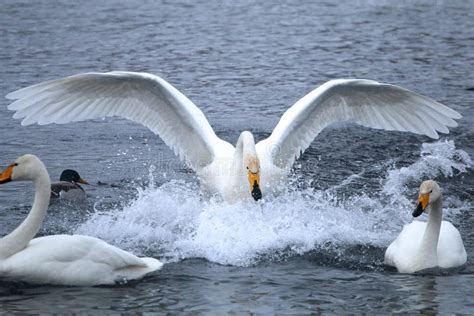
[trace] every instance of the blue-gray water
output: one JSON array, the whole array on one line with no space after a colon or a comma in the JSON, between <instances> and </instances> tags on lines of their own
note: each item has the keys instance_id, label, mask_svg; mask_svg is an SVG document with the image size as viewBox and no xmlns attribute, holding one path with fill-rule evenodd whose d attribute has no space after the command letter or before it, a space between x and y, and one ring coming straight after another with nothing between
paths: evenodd
<instances>
[{"instance_id":1,"label":"blue-gray water","mask_svg":"<svg viewBox=\"0 0 474 316\"><path fill-rule=\"evenodd\" d=\"M0 95L34 83L83 72L119 70L144 71L160 75L178 88L203 110L219 136L234 143L240 131L248 128L260 138L267 136L286 108L318 85L333 78L366 78L400 85L436 99L462 113L461 125L439 141L406 133L376 131L347 125L325 129L298 162L287 195L252 207L201 201L194 173L176 161L171 151L146 128L125 120L111 119L63 125L21 127L6 108L8 101L0 98L0 165L4 167L22 153L35 153L45 162L53 180L66 168L75 168L91 183L104 182L108 184L87 186L88 203L84 205L53 205L40 234L77 233L92 235L137 254L156 257L167 263L162 270L140 282L114 287L79 288L0 283L0 312L80 312L109 311L235 313L350 313L367 312L474 313L474 239L472 215L474 138L474 7L471 1L402 1L393 6L389 1L283 1L277 2L219 1L197 4L193 1L131 1L83 2L7 0L0 2ZM436 271L419 275L401 275L382 265L384 250L410 219L419 183L430 176L436 178L445 191L445 218L459 228L468 254L467 265L450 272ZM26 215L32 202L32 186L14 183L0 186L0 236L9 233Z\"/></svg>"}]
</instances>

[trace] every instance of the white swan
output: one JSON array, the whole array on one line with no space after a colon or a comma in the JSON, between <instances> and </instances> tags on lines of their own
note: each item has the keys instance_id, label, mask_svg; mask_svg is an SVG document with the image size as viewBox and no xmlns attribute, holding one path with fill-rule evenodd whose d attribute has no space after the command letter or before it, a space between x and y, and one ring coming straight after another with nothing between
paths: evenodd
<instances>
[{"instance_id":1,"label":"white swan","mask_svg":"<svg viewBox=\"0 0 474 316\"><path fill-rule=\"evenodd\" d=\"M411 273L425 269L435 267L447 268L456 267L464 264L468 260L460 233L450 222L442 221L442 196L440 188L435 181L429 180L423 182L420 187L419 199L419 203L416 209L413 213L414 218L420 215L424 212L429 213L428 222L415 221L405 226L399 236L390 245L386 250L384 263L388 265L396 267L400 273Z\"/></svg>"},{"instance_id":2,"label":"white swan","mask_svg":"<svg viewBox=\"0 0 474 316\"><path fill-rule=\"evenodd\" d=\"M175 153L197 172L203 188L212 194L218 194L228 201L252 197L256 200L269 193L277 192L285 180L293 163L324 127L336 122L349 121L368 127L389 130L408 131L437 138L439 132L448 133L448 127L458 126L454 119L462 118L459 113L433 100L397 86L359 79L331 80L309 93L286 111L270 136L256 144L251 132L242 132L235 147L217 137L203 113L185 96L163 79L147 73L119 72L104 73L86 73L38 84L10 93L6 97L15 101L8 108L15 111L14 118L22 118L22 125L56 123L60 124L110 116L120 116L142 124L160 136Z\"/></svg>"},{"instance_id":3,"label":"white swan","mask_svg":"<svg viewBox=\"0 0 474 316\"><path fill-rule=\"evenodd\" d=\"M41 284L77 285L84 286L112 284L119 281L138 279L149 273L161 269L162 263L154 258L141 258L108 244L100 239L77 235L54 235L32 239L39 230L47 211L51 193L49 176L42 162L35 155L25 155L19 158L0 175L0 184L12 181L33 181L36 191L33 207L24 221L10 234L0 239L0 277L10 280Z\"/></svg>"}]
</instances>

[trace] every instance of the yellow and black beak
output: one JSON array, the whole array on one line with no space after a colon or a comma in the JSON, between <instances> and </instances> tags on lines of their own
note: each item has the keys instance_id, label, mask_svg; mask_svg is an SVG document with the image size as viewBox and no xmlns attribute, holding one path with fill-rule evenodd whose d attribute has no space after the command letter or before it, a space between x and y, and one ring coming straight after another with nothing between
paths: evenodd
<instances>
[{"instance_id":1,"label":"yellow and black beak","mask_svg":"<svg viewBox=\"0 0 474 316\"><path fill-rule=\"evenodd\" d=\"M13 168L18 164L14 163L7 167L4 172L0 175L0 184L6 183L11 181L13 179L11 179L13 171Z\"/></svg>"},{"instance_id":2,"label":"yellow and black beak","mask_svg":"<svg viewBox=\"0 0 474 316\"><path fill-rule=\"evenodd\" d=\"M250 186L251 194L255 201L256 200L257 201L262 198L262 193L259 187L260 176L259 171L258 171L254 173L249 170L248 173L248 178Z\"/></svg>"},{"instance_id":3,"label":"yellow and black beak","mask_svg":"<svg viewBox=\"0 0 474 316\"><path fill-rule=\"evenodd\" d=\"M416 209L413 211L412 215L413 217L417 217L421 215L428 205L429 201L430 193L426 193L424 194L419 194L418 201L419 202Z\"/></svg>"},{"instance_id":4,"label":"yellow and black beak","mask_svg":"<svg viewBox=\"0 0 474 316\"><path fill-rule=\"evenodd\" d=\"M88 181L84 180L85 179L80 178L78 182L79 183L89 185Z\"/></svg>"}]
</instances>

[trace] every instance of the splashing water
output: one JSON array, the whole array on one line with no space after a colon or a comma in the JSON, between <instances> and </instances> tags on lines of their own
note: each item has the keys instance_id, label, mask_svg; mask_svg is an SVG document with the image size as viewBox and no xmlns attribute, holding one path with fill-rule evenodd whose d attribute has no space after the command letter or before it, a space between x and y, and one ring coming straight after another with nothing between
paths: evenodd
<instances>
[{"instance_id":1,"label":"splashing water","mask_svg":"<svg viewBox=\"0 0 474 316\"><path fill-rule=\"evenodd\" d=\"M250 204L242 203L230 204L217 200L202 201L197 184L174 180L157 187L152 186L138 190L138 197L124 208L94 214L77 229L76 233L96 236L139 254L145 254L171 261L176 261L188 258L203 258L216 263L244 266L255 264L261 257L278 259L281 254L303 254L330 244L337 248L365 245L385 248L400 230L404 223L411 221L410 211L413 206L405 196L407 184L424 176L452 176L455 170L464 172L473 165L470 158L464 151L455 149L454 142L448 141L422 145L421 157L412 165L398 169L389 170L381 195L388 195L390 199L369 197L362 192L340 200L331 189L323 191L310 188L290 191L274 199Z\"/></svg>"},{"instance_id":2,"label":"splashing water","mask_svg":"<svg viewBox=\"0 0 474 316\"><path fill-rule=\"evenodd\" d=\"M387 178L383 187L383 192L390 197L392 203L397 203L405 209L411 206L412 201L406 196L409 189L416 193L421 181L429 179L435 179L438 177L453 177L456 172L463 173L467 171L473 164L471 159L465 151L456 149L453 141L440 141L438 142L422 144L422 148L420 154L420 159L411 165L397 169L389 170Z\"/></svg>"},{"instance_id":3,"label":"splashing water","mask_svg":"<svg viewBox=\"0 0 474 316\"><path fill-rule=\"evenodd\" d=\"M452 177L456 170L460 172L466 172L468 168L472 167L472 162L469 156L465 151L456 149L453 141L441 141L439 142L422 144L422 148L420 154L421 158L412 165L389 171L388 179L383 187L384 192L392 196L399 197L401 193L405 193L408 187L407 184L414 182L419 184L420 179L432 179L440 175L447 177Z\"/></svg>"}]
</instances>

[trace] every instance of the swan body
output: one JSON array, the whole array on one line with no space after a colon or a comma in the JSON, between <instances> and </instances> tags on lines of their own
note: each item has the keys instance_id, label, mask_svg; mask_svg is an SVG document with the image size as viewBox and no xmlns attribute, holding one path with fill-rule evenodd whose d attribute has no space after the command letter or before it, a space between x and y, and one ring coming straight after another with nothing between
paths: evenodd
<instances>
[{"instance_id":1,"label":"swan body","mask_svg":"<svg viewBox=\"0 0 474 316\"><path fill-rule=\"evenodd\" d=\"M154 258L140 258L96 238L78 235L56 235L34 238L40 227L46 214L50 198L50 183L49 176L43 164L35 155L25 155L19 158L0 175L0 184L12 181L33 181L36 192L32 209L26 219L10 234L0 239L0 278L31 283L87 286L111 284L140 278L149 273L161 269L162 263Z\"/></svg>"},{"instance_id":2,"label":"swan body","mask_svg":"<svg viewBox=\"0 0 474 316\"><path fill-rule=\"evenodd\" d=\"M78 235L53 235L33 239L27 244L26 248L4 260L0 260L0 276L6 279L38 284L52 284L81 286L108 285L128 280L138 279L149 273L160 269L162 265L158 260L151 258L140 258L96 238Z\"/></svg>"},{"instance_id":3,"label":"swan body","mask_svg":"<svg viewBox=\"0 0 474 316\"><path fill-rule=\"evenodd\" d=\"M22 119L22 125L55 123L60 124L112 116L119 116L142 124L161 137L168 146L198 174L203 190L213 195L218 195L229 201L260 198L269 195L277 194L284 188L287 176L295 160L306 150L317 135L327 126L337 122L350 121L360 125L377 129L407 131L438 139L438 132L449 133L448 127L458 126L455 120L462 118L459 113L433 100L398 86L360 79L344 79L332 80L320 86L302 98L286 111L268 138L256 143L251 132L242 132L235 147L217 136L204 115L189 99L162 78L146 73L113 71L108 73L86 73L41 83L9 93L6 97L15 101L9 105L9 109L15 111L13 118Z\"/></svg>"},{"instance_id":4,"label":"swan body","mask_svg":"<svg viewBox=\"0 0 474 316\"><path fill-rule=\"evenodd\" d=\"M433 267L448 268L460 266L466 262L467 256L460 233L450 222L442 221L442 201L441 192L436 182L430 180L422 183L420 190L420 202L418 208L414 211L413 216L418 216L424 211L428 213L428 222L415 221L405 226L399 236L390 245L387 249L385 255L385 264L396 267L400 273L411 273Z\"/></svg>"}]
</instances>

